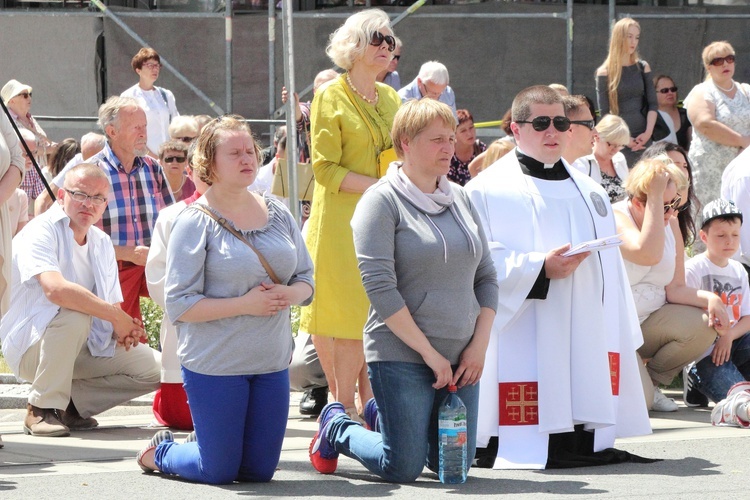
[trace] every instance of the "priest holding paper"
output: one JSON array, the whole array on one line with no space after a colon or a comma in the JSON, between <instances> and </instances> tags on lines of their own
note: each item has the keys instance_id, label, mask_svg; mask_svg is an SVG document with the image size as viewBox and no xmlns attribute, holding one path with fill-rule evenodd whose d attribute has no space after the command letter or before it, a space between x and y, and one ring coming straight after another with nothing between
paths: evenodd
<instances>
[{"instance_id":1,"label":"priest holding paper","mask_svg":"<svg viewBox=\"0 0 750 500\"><path fill-rule=\"evenodd\" d=\"M534 86L521 91L512 102L512 130L518 147L465 186L484 226L498 275L500 298L480 387L478 447L487 446L496 435L499 442L493 468L528 469L592 465L639 458L621 452L594 453L613 447L615 438L651 433L635 352L643 341L619 250L614 245L589 247L592 251L563 256L573 245L616 236L615 222L607 195L599 185L560 158L571 137L571 121L565 115L561 96L547 86Z\"/></svg>"}]
</instances>

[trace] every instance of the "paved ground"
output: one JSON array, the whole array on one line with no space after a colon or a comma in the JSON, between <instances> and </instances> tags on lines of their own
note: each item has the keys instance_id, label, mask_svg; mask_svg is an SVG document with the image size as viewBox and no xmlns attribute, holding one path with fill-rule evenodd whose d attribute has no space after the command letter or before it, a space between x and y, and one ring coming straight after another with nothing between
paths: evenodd
<instances>
[{"instance_id":1,"label":"paved ground","mask_svg":"<svg viewBox=\"0 0 750 500\"><path fill-rule=\"evenodd\" d=\"M466 484L458 486L441 486L434 474L427 472L413 485L397 485L380 482L353 460L341 457L336 475L324 476L312 470L307 458L307 448L316 428L314 420L300 416L296 410L299 394L294 394L279 471L269 484L237 484L220 487L193 484L152 474L142 474L133 457L154 432L149 406L122 406L100 415L100 428L65 438L41 438L25 436L21 431L24 409L0 409L0 429L6 446L0 453L0 499L54 498L218 498L246 496L297 498L376 497L415 498L419 496L455 498L456 494L480 498L508 495L518 498L633 498L670 499L718 498L725 499L748 498L750 431L733 428L713 428L709 423L710 410L681 407L675 414L652 414L653 435L619 441L618 447L643 456L664 459L656 464L625 464L607 467L549 471L498 471L473 468Z\"/></svg>"}]
</instances>

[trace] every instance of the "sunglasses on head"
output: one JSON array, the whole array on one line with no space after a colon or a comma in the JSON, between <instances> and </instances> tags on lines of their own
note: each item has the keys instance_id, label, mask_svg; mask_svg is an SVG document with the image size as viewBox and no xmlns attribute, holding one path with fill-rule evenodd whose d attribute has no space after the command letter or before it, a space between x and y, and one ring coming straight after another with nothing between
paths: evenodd
<instances>
[{"instance_id":1,"label":"sunglasses on head","mask_svg":"<svg viewBox=\"0 0 750 500\"><path fill-rule=\"evenodd\" d=\"M720 66L724 64L724 62L726 62L730 64L734 63L736 58L735 55L731 54L723 57L718 57L711 60L709 64L712 66Z\"/></svg>"},{"instance_id":2,"label":"sunglasses on head","mask_svg":"<svg viewBox=\"0 0 750 500\"><path fill-rule=\"evenodd\" d=\"M392 53L395 49L396 45L395 38L390 35L385 35L378 31L374 31L371 36L369 44L378 47L380 47L384 41L388 46L388 50Z\"/></svg>"},{"instance_id":3,"label":"sunglasses on head","mask_svg":"<svg viewBox=\"0 0 750 500\"><path fill-rule=\"evenodd\" d=\"M185 143L189 143L193 141L196 138L194 137L190 137L186 136L184 137L177 137L176 139Z\"/></svg>"},{"instance_id":4,"label":"sunglasses on head","mask_svg":"<svg viewBox=\"0 0 750 500\"><path fill-rule=\"evenodd\" d=\"M25 99L33 98L32 97L32 92L23 92L25 93L20 93L16 95Z\"/></svg>"},{"instance_id":5,"label":"sunglasses on head","mask_svg":"<svg viewBox=\"0 0 750 500\"><path fill-rule=\"evenodd\" d=\"M594 120L570 120L570 125L574 124L584 126L590 130L594 129L595 124Z\"/></svg>"},{"instance_id":6,"label":"sunglasses on head","mask_svg":"<svg viewBox=\"0 0 750 500\"><path fill-rule=\"evenodd\" d=\"M186 156L170 156L164 158L164 162L167 163L171 163L175 162L180 163L184 163L186 160Z\"/></svg>"},{"instance_id":7,"label":"sunglasses on head","mask_svg":"<svg viewBox=\"0 0 750 500\"><path fill-rule=\"evenodd\" d=\"M663 205L665 215L669 213L670 210L679 211L679 206L682 200L680 195L677 195L674 199L667 204Z\"/></svg>"},{"instance_id":8,"label":"sunglasses on head","mask_svg":"<svg viewBox=\"0 0 750 500\"><path fill-rule=\"evenodd\" d=\"M570 129L571 124L571 120L564 116L557 116L553 117L545 116L539 116L529 121L518 121L515 123L530 123L535 131L541 132L547 130L552 123L557 131L564 132Z\"/></svg>"},{"instance_id":9,"label":"sunglasses on head","mask_svg":"<svg viewBox=\"0 0 750 500\"><path fill-rule=\"evenodd\" d=\"M676 93L678 89L676 86L672 86L674 87L669 87L663 88L658 90L658 92L663 94L672 93Z\"/></svg>"}]
</instances>

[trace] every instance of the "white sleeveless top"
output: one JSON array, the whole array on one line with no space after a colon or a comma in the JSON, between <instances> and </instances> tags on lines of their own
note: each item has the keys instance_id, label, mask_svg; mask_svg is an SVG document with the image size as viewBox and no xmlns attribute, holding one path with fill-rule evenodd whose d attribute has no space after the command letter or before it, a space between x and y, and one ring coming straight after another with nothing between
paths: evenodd
<instances>
[{"instance_id":1,"label":"white sleeveless top","mask_svg":"<svg viewBox=\"0 0 750 500\"><path fill-rule=\"evenodd\" d=\"M624 263L640 322L641 324L652 313L667 303L665 287L674 279L676 252L674 233L671 227L668 223L665 227L665 242L663 256L659 263L653 266L645 266L636 264L624 259ZM613 205L613 209L625 214L634 221L627 204L627 199Z\"/></svg>"}]
</instances>

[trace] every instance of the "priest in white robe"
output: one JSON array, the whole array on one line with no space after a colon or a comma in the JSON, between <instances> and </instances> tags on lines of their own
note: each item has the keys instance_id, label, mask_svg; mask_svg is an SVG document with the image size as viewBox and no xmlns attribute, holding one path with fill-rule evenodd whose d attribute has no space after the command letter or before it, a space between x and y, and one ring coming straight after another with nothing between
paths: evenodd
<instances>
[{"instance_id":1,"label":"priest in white robe","mask_svg":"<svg viewBox=\"0 0 750 500\"><path fill-rule=\"evenodd\" d=\"M498 436L498 451L493 468L526 469L565 466L565 462L582 465L577 459L613 447L615 438L651 433L635 352L643 341L619 250L615 248L563 257L571 245L617 234L612 210L605 191L591 179L572 168L560 157L571 135L560 95L544 85L523 90L513 101L511 127L518 147L465 186L482 220L498 274L500 298L480 388L480 408L477 447L486 446L492 436Z\"/></svg>"}]
</instances>

